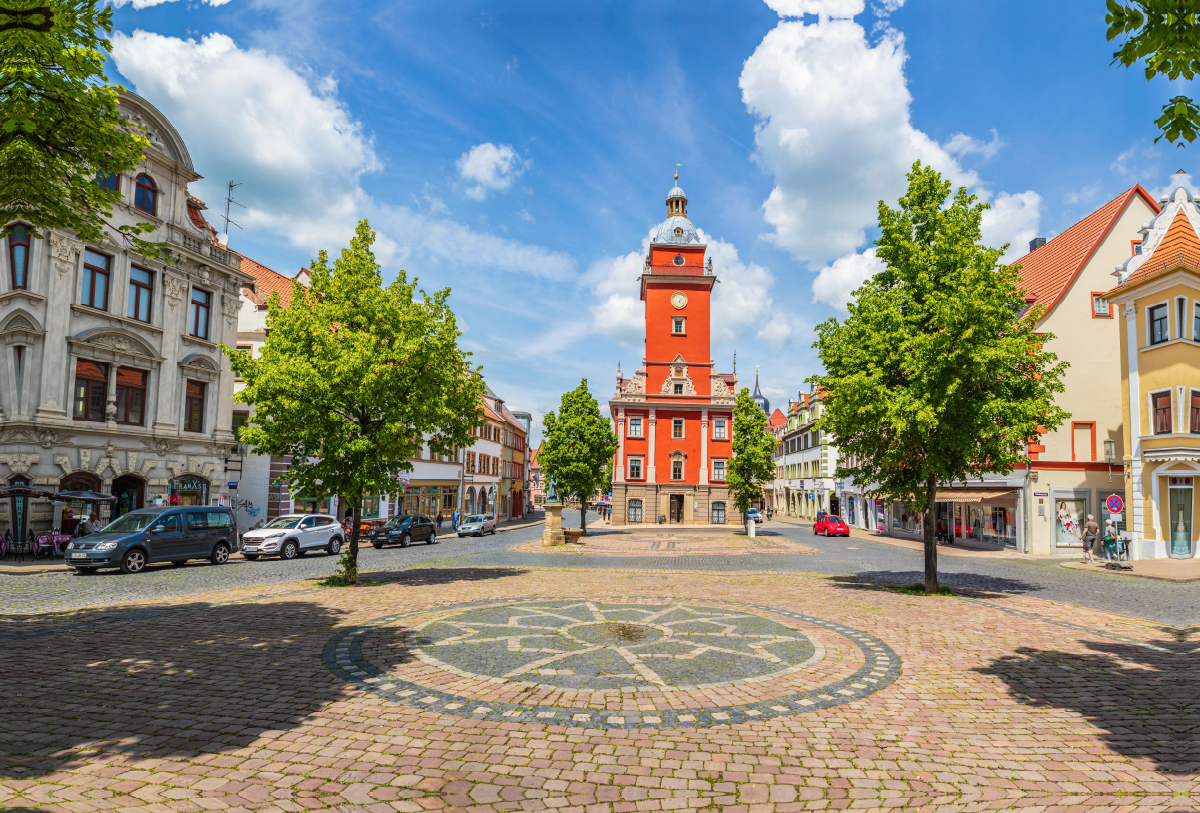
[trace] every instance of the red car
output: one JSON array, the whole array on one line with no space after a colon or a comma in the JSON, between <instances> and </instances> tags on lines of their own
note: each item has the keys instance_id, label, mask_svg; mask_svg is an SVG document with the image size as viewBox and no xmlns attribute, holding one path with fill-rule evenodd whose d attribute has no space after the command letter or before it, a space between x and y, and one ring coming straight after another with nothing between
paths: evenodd
<instances>
[{"instance_id":1,"label":"red car","mask_svg":"<svg viewBox=\"0 0 1200 813\"><path fill-rule=\"evenodd\" d=\"M833 536L837 535L849 537L849 527L840 517L833 515L826 515L814 524L814 534L818 535Z\"/></svg>"}]
</instances>

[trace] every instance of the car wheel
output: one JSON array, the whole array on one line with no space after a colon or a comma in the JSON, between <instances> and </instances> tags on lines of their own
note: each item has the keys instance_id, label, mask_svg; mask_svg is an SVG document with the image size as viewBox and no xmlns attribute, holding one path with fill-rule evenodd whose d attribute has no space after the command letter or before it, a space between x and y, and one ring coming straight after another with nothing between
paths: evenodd
<instances>
[{"instance_id":1,"label":"car wheel","mask_svg":"<svg viewBox=\"0 0 1200 813\"><path fill-rule=\"evenodd\" d=\"M138 573L145 569L147 563L145 552L139 549L134 549L125 554L121 562L120 568L122 572L127 574Z\"/></svg>"},{"instance_id":2,"label":"car wheel","mask_svg":"<svg viewBox=\"0 0 1200 813\"><path fill-rule=\"evenodd\" d=\"M402 548L408 548L411 544L411 537L409 534L405 534L401 539L400 544Z\"/></svg>"},{"instance_id":3,"label":"car wheel","mask_svg":"<svg viewBox=\"0 0 1200 813\"><path fill-rule=\"evenodd\" d=\"M329 555L339 555L342 543L340 538L335 537L330 540L327 550Z\"/></svg>"},{"instance_id":4,"label":"car wheel","mask_svg":"<svg viewBox=\"0 0 1200 813\"><path fill-rule=\"evenodd\" d=\"M170 564L174 567L181 567L187 564L187 560L172 560Z\"/></svg>"},{"instance_id":5,"label":"car wheel","mask_svg":"<svg viewBox=\"0 0 1200 813\"><path fill-rule=\"evenodd\" d=\"M228 562L230 554L230 548L224 543L218 543L215 547L210 558L210 562L215 565L220 565Z\"/></svg>"},{"instance_id":6,"label":"car wheel","mask_svg":"<svg viewBox=\"0 0 1200 813\"><path fill-rule=\"evenodd\" d=\"M435 532L431 532L427 543L431 545L439 543L438 542L437 536Z\"/></svg>"},{"instance_id":7,"label":"car wheel","mask_svg":"<svg viewBox=\"0 0 1200 813\"><path fill-rule=\"evenodd\" d=\"M251 561L255 561L260 557L256 554L243 554L245 559Z\"/></svg>"},{"instance_id":8,"label":"car wheel","mask_svg":"<svg viewBox=\"0 0 1200 813\"><path fill-rule=\"evenodd\" d=\"M296 558L298 554L298 547L296 542L292 541L288 541L282 546L280 553L280 558L286 560L291 560Z\"/></svg>"}]
</instances>

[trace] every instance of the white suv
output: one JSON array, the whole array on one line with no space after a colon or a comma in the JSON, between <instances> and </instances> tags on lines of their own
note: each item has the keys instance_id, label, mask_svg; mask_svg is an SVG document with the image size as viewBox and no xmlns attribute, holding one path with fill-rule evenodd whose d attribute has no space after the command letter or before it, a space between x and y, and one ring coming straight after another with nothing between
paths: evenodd
<instances>
[{"instance_id":1,"label":"white suv","mask_svg":"<svg viewBox=\"0 0 1200 813\"><path fill-rule=\"evenodd\" d=\"M339 553L343 542L341 525L330 515L289 514L275 518L260 528L246 532L242 537L242 552L245 558L252 561L261 556L276 556L289 561L314 550L323 550L332 556Z\"/></svg>"}]
</instances>

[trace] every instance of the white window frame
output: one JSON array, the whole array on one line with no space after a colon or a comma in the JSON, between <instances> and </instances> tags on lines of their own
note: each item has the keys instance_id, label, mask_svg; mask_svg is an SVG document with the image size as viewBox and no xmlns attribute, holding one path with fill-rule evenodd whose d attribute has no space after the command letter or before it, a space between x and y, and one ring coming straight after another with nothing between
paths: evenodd
<instances>
[{"instance_id":1,"label":"white window frame","mask_svg":"<svg viewBox=\"0 0 1200 813\"><path fill-rule=\"evenodd\" d=\"M725 482L726 480L727 467L725 458L714 458L712 461L712 479L717 482ZM720 464L720 473L718 476L718 464Z\"/></svg>"},{"instance_id":2,"label":"white window frame","mask_svg":"<svg viewBox=\"0 0 1200 813\"><path fill-rule=\"evenodd\" d=\"M683 482L686 478L685 460L681 457L671 457L671 482ZM679 477L675 477L675 467L678 463L680 475Z\"/></svg>"},{"instance_id":3,"label":"white window frame","mask_svg":"<svg viewBox=\"0 0 1200 813\"><path fill-rule=\"evenodd\" d=\"M627 479L634 480L641 480L645 479L645 469L644 458L641 456L631 456L627 458ZM635 476L633 473L633 467L635 463L638 465L639 473Z\"/></svg>"},{"instance_id":4,"label":"white window frame","mask_svg":"<svg viewBox=\"0 0 1200 813\"><path fill-rule=\"evenodd\" d=\"M686 324L686 316L672 315L671 319L672 321L672 326L671 335L687 335Z\"/></svg>"},{"instance_id":5,"label":"white window frame","mask_svg":"<svg viewBox=\"0 0 1200 813\"><path fill-rule=\"evenodd\" d=\"M726 428L727 424L727 419L721 418L723 419L714 419L713 424L713 440L728 440Z\"/></svg>"},{"instance_id":6,"label":"white window frame","mask_svg":"<svg viewBox=\"0 0 1200 813\"><path fill-rule=\"evenodd\" d=\"M630 416L627 423L628 433L627 437L634 438L642 438L642 416ZM635 424L637 428L637 432L633 432Z\"/></svg>"},{"instance_id":7,"label":"white window frame","mask_svg":"<svg viewBox=\"0 0 1200 813\"><path fill-rule=\"evenodd\" d=\"M1180 317L1186 318L1188 299L1186 296L1176 296L1174 300L1176 321L1182 322L1183 321ZM1173 334L1175 338L1187 338L1187 326L1183 323L1176 325L1176 329Z\"/></svg>"},{"instance_id":8,"label":"white window frame","mask_svg":"<svg viewBox=\"0 0 1200 813\"><path fill-rule=\"evenodd\" d=\"M1167 299L1160 302L1146 305L1144 310L1145 316L1145 347L1152 347L1170 340L1171 331L1170 328L1170 322L1172 318L1170 303ZM1163 342L1155 343L1152 342L1152 322L1150 315L1153 309L1161 306L1165 307L1167 311L1168 321L1167 339Z\"/></svg>"},{"instance_id":9,"label":"white window frame","mask_svg":"<svg viewBox=\"0 0 1200 813\"><path fill-rule=\"evenodd\" d=\"M1092 301L1093 315L1100 318L1112 316L1112 306L1101 294L1092 294ZM1102 313L1096 309L1097 303L1104 303L1105 309Z\"/></svg>"},{"instance_id":10,"label":"white window frame","mask_svg":"<svg viewBox=\"0 0 1200 813\"><path fill-rule=\"evenodd\" d=\"M1192 340L1195 341L1200 342L1200 301L1195 301L1193 305L1193 319L1192 317L1193 331Z\"/></svg>"},{"instance_id":11,"label":"white window frame","mask_svg":"<svg viewBox=\"0 0 1200 813\"><path fill-rule=\"evenodd\" d=\"M672 432L671 439L685 439L685 420L681 418L672 418ZM678 434L676 434L676 429L678 429Z\"/></svg>"},{"instance_id":12,"label":"white window frame","mask_svg":"<svg viewBox=\"0 0 1200 813\"><path fill-rule=\"evenodd\" d=\"M1149 424L1147 428L1149 437L1159 436L1156 429L1155 396L1164 393L1169 394L1171 401L1171 432L1165 434L1174 434L1176 428L1177 412L1175 408L1175 395L1173 387L1168 387L1147 392L1148 406L1148 413Z\"/></svg>"}]
</instances>

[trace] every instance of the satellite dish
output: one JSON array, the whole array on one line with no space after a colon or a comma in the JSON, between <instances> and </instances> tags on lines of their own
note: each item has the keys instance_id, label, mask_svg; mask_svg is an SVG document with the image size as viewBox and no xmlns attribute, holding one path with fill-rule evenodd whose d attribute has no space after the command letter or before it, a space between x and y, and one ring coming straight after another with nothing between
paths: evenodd
<instances>
[{"instance_id":1,"label":"satellite dish","mask_svg":"<svg viewBox=\"0 0 1200 813\"><path fill-rule=\"evenodd\" d=\"M227 247L228 243L228 233L222 233L218 235L217 240L220 245Z\"/></svg>"}]
</instances>

